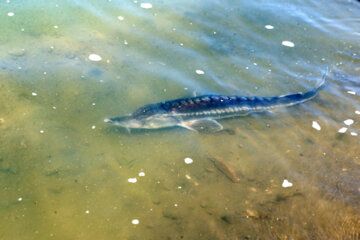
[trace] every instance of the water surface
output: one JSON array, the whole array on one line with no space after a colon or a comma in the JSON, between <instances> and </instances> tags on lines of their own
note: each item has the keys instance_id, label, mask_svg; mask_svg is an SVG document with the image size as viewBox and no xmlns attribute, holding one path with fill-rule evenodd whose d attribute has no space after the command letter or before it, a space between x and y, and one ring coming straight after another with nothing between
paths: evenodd
<instances>
[{"instance_id":1,"label":"water surface","mask_svg":"<svg viewBox=\"0 0 360 240\"><path fill-rule=\"evenodd\" d=\"M188 1L72 1L32 1L20 2L8 0L0 2L0 227L0 239L287 239L358 239L360 235L360 166L359 151L360 89L359 78L360 66L359 43L360 4L356 1L215 1L200 2ZM310 90L323 73L326 64L329 68L326 86L315 99L304 104L268 113L220 121L226 129L222 132L201 134L178 128L153 131L135 131L131 133L105 124L102 119L126 114L145 104L176 98L210 93L233 95L274 96ZM213 164L214 159L227 165L241 180L235 184ZM89 54L101 55L101 61L89 60ZM151 8L142 8L140 3L151 3ZM355 122L349 126L343 122L350 118ZM283 187L284 179L291 183L292 187ZM314 121L321 127L320 131L312 127ZM188 157L194 161L190 165L183 161ZM344 134L337 131L344 127L348 128Z\"/></svg>"}]
</instances>

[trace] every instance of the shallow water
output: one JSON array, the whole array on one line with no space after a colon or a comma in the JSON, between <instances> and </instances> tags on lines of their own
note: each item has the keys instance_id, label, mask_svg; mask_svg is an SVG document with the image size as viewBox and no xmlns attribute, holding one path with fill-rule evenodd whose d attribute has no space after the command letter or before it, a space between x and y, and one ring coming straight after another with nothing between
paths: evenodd
<instances>
[{"instance_id":1,"label":"shallow water","mask_svg":"<svg viewBox=\"0 0 360 240\"><path fill-rule=\"evenodd\" d=\"M0 239L286 239L358 239L360 235L360 154L359 150L360 112L360 43L359 39L360 5L357 1L240 1L236 3L232 1L151 1L152 8L143 8L138 1L20 1L0 1ZM175 98L209 93L266 96L282 95L311 89L324 72L326 64L329 68L326 86L315 99L301 105L279 110L270 114L254 114L250 116L220 121L226 129L218 133L194 133L184 129L128 132L105 124L102 119L126 114L145 104ZM214 163L214 159L238 176L241 181L234 183ZM102 61L90 61L89 54L101 55ZM313 128L313 120L320 124L321 130ZM352 118L355 122L347 127L344 122ZM186 156L194 160L190 165L184 162ZM292 186L283 188L285 178ZM337 131L344 127L348 128L344 134ZM196 70L202 70L205 74L197 74Z\"/></svg>"}]
</instances>

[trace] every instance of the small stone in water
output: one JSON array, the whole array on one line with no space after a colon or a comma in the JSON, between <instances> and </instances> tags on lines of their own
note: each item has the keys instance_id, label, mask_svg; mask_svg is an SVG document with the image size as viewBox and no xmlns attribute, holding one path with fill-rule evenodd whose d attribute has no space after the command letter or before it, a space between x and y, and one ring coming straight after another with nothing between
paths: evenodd
<instances>
[{"instance_id":1,"label":"small stone in water","mask_svg":"<svg viewBox=\"0 0 360 240\"><path fill-rule=\"evenodd\" d=\"M282 184L282 187L285 188L291 187L294 185L286 179L285 178Z\"/></svg>"},{"instance_id":2,"label":"small stone in water","mask_svg":"<svg viewBox=\"0 0 360 240\"><path fill-rule=\"evenodd\" d=\"M149 9L152 8L152 4L150 3L141 3L140 7L145 9Z\"/></svg>"},{"instance_id":3,"label":"small stone in water","mask_svg":"<svg viewBox=\"0 0 360 240\"><path fill-rule=\"evenodd\" d=\"M196 70L196 73L200 75L203 75L205 72L201 70L197 69L199 70Z\"/></svg>"},{"instance_id":4,"label":"small stone in water","mask_svg":"<svg viewBox=\"0 0 360 240\"><path fill-rule=\"evenodd\" d=\"M354 132L349 133L353 136L357 136L358 134L355 132Z\"/></svg>"},{"instance_id":5,"label":"small stone in water","mask_svg":"<svg viewBox=\"0 0 360 240\"><path fill-rule=\"evenodd\" d=\"M340 133L345 133L347 130L347 128L345 127L341 128L337 131Z\"/></svg>"},{"instance_id":6,"label":"small stone in water","mask_svg":"<svg viewBox=\"0 0 360 240\"><path fill-rule=\"evenodd\" d=\"M96 54L90 54L88 58L90 59L88 60L95 61L101 61L102 60L101 56L100 56Z\"/></svg>"},{"instance_id":7,"label":"small stone in water","mask_svg":"<svg viewBox=\"0 0 360 240\"><path fill-rule=\"evenodd\" d=\"M320 125L315 121L312 122L312 127L317 130L320 131L321 129Z\"/></svg>"},{"instance_id":8,"label":"small stone in water","mask_svg":"<svg viewBox=\"0 0 360 240\"><path fill-rule=\"evenodd\" d=\"M351 119L348 119L344 121L345 125L348 125L349 126L355 122Z\"/></svg>"},{"instance_id":9,"label":"small stone in water","mask_svg":"<svg viewBox=\"0 0 360 240\"><path fill-rule=\"evenodd\" d=\"M139 220L137 219L133 219L132 222L132 224L136 225L139 224Z\"/></svg>"},{"instance_id":10,"label":"small stone in water","mask_svg":"<svg viewBox=\"0 0 360 240\"><path fill-rule=\"evenodd\" d=\"M192 159L187 157L187 158L184 159L184 161L186 164L190 164L194 162L193 161Z\"/></svg>"},{"instance_id":11,"label":"small stone in water","mask_svg":"<svg viewBox=\"0 0 360 240\"><path fill-rule=\"evenodd\" d=\"M132 183L136 183L137 181L137 179L135 178L130 178L129 177L128 182Z\"/></svg>"},{"instance_id":12,"label":"small stone in water","mask_svg":"<svg viewBox=\"0 0 360 240\"><path fill-rule=\"evenodd\" d=\"M289 47L293 47L296 45L292 42L288 41L284 41L283 40L282 45Z\"/></svg>"}]
</instances>

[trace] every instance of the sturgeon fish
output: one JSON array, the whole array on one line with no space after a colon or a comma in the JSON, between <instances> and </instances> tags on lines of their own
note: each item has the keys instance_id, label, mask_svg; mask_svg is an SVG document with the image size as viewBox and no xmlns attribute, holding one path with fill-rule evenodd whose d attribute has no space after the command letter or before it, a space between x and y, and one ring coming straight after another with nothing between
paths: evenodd
<instances>
[{"instance_id":1,"label":"sturgeon fish","mask_svg":"<svg viewBox=\"0 0 360 240\"><path fill-rule=\"evenodd\" d=\"M197 131L203 130L218 131L222 130L223 126L216 120L219 119L242 116L255 112L271 111L277 108L291 106L305 102L315 97L318 91L324 84L327 71L327 66L325 72L315 88L305 93L300 92L293 94L271 97L245 96L233 95L235 96L217 95L205 95L196 97L175 99L146 105L141 107L130 114L124 116L104 119L104 122L130 129L155 129L179 126L190 130Z\"/></svg>"}]
</instances>

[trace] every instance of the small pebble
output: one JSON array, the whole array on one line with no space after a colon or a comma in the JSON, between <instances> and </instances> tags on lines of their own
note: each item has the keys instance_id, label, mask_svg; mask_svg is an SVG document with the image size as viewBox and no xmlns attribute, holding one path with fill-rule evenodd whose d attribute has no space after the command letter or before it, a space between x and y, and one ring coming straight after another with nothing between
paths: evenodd
<instances>
[{"instance_id":1,"label":"small pebble","mask_svg":"<svg viewBox=\"0 0 360 240\"><path fill-rule=\"evenodd\" d=\"M120 16L118 16L118 20L123 21L124 19L124 17Z\"/></svg>"},{"instance_id":2,"label":"small pebble","mask_svg":"<svg viewBox=\"0 0 360 240\"><path fill-rule=\"evenodd\" d=\"M353 124L355 122L351 119L348 119L344 121L345 125L348 125L349 126Z\"/></svg>"},{"instance_id":3,"label":"small pebble","mask_svg":"<svg viewBox=\"0 0 360 240\"><path fill-rule=\"evenodd\" d=\"M145 9L149 9L152 8L152 4L150 3L141 3L140 7Z\"/></svg>"},{"instance_id":4,"label":"small pebble","mask_svg":"<svg viewBox=\"0 0 360 240\"><path fill-rule=\"evenodd\" d=\"M321 129L320 125L315 121L312 122L312 127L317 130L320 131Z\"/></svg>"},{"instance_id":5,"label":"small pebble","mask_svg":"<svg viewBox=\"0 0 360 240\"><path fill-rule=\"evenodd\" d=\"M284 41L283 40L282 45L289 47L293 47L296 45L292 42L288 41Z\"/></svg>"},{"instance_id":6,"label":"small pebble","mask_svg":"<svg viewBox=\"0 0 360 240\"><path fill-rule=\"evenodd\" d=\"M205 73L203 70L199 70L199 69L195 71L197 74L202 75Z\"/></svg>"},{"instance_id":7,"label":"small pebble","mask_svg":"<svg viewBox=\"0 0 360 240\"><path fill-rule=\"evenodd\" d=\"M134 219L130 222L133 222L131 223L135 225L139 224L139 220L138 219Z\"/></svg>"},{"instance_id":8,"label":"small pebble","mask_svg":"<svg viewBox=\"0 0 360 240\"><path fill-rule=\"evenodd\" d=\"M282 187L285 188L291 187L294 185L286 179L285 178L282 184Z\"/></svg>"},{"instance_id":9,"label":"small pebble","mask_svg":"<svg viewBox=\"0 0 360 240\"><path fill-rule=\"evenodd\" d=\"M135 178L129 178L128 181L130 183L136 183L137 181L137 179Z\"/></svg>"},{"instance_id":10,"label":"small pebble","mask_svg":"<svg viewBox=\"0 0 360 240\"><path fill-rule=\"evenodd\" d=\"M44 132L44 130L39 130L41 131L39 132L43 134Z\"/></svg>"},{"instance_id":11,"label":"small pebble","mask_svg":"<svg viewBox=\"0 0 360 240\"><path fill-rule=\"evenodd\" d=\"M347 93L354 95L357 93L353 91L347 91Z\"/></svg>"},{"instance_id":12,"label":"small pebble","mask_svg":"<svg viewBox=\"0 0 360 240\"><path fill-rule=\"evenodd\" d=\"M14 14L13 12L9 12L8 15L9 16L11 17L15 15Z\"/></svg>"},{"instance_id":13,"label":"small pebble","mask_svg":"<svg viewBox=\"0 0 360 240\"><path fill-rule=\"evenodd\" d=\"M33 92L32 93L33 96L37 96L37 93Z\"/></svg>"},{"instance_id":14,"label":"small pebble","mask_svg":"<svg viewBox=\"0 0 360 240\"><path fill-rule=\"evenodd\" d=\"M357 136L358 134L355 132L354 132L349 133L353 136Z\"/></svg>"},{"instance_id":15,"label":"small pebble","mask_svg":"<svg viewBox=\"0 0 360 240\"><path fill-rule=\"evenodd\" d=\"M94 125L93 124L92 129L95 129L97 127Z\"/></svg>"},{"instance_id":16,"label":"small pebble","mask_svg":"<svg viewBox=\"0 0 360 240\"><path fill-rule=\"evenodd\" d=\"M192 159L187 157L187 158L184 159L184 161L186 164L190 164L194 162L193 161Z\"/></svg>"},{"instance_id":17,"label":"small pebble","mask_svg":"<svg viewBox=\"0 0 360 240\"><path fill-rule=\"evenodd\" d=\"M265 25L265 28L270 30L275 28L271 25Z\"/></svg>"},{"instance_id":18,"label":"small pebble","mask_svg":"<svg viewBox=\"0 0 360 240\"><path fill-rule=\"evenodd\" d=\"M345 133L347 130L347 128L345 127L341 128L337 131L340 133Z\"/></svg>"},{"instance_id":19,"label":"small pebble","mask_svg":"<svg viewBox=\"0 0 360 240\"><path fill-rule=\"evenodd\" d=\"M140 172L138 175L141 177L145 176L145 173L144 172Z\"/></svg>"},{"instance_id":20,"label":"small pebble","mask_svg":"<svg viewBox=\"0 0 360 240\"><path fill-rule=\"evenodd\" d=\"M102 60L101 56L100 56L96 54L91 54L88 56L89 60L94 61L101 61Z\"/></svg>"},{"instance_id":21,"label":"small pebble","mask_svg":"<svg viewBox=\"0 0 360 240\"><path fill-rule=\"evenodd\" d=\"M360 115L360 111L358 109L357 111L356 109L355 114Z\"/></svg>"},{"instance_id":22,"label":"small pebble","mask_svg":"<svg viewBox=\"0 0 360 240\"><path fill-rule=\"evenodd\" d=\"M22 197L19 197L18 200L19 202L23 200Z\"/></svg>"}]
</instances>

